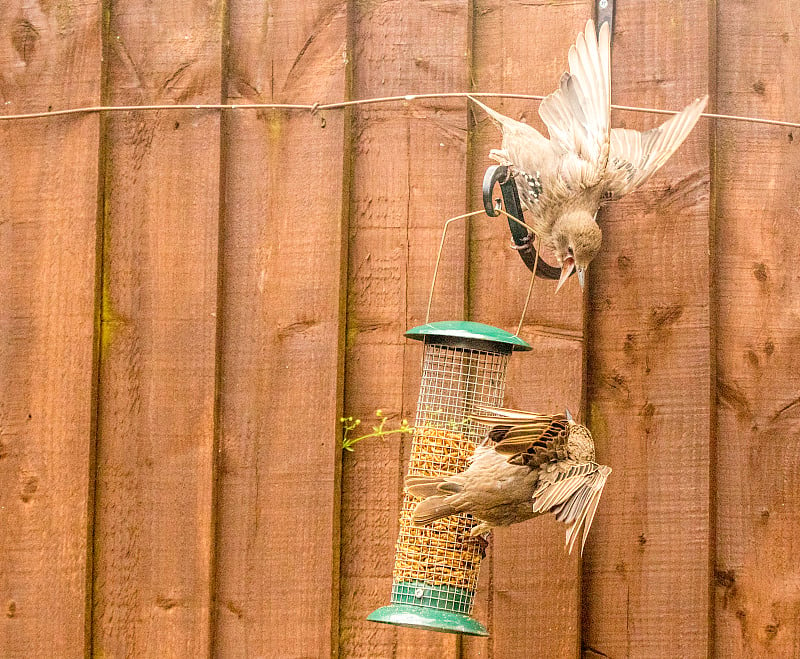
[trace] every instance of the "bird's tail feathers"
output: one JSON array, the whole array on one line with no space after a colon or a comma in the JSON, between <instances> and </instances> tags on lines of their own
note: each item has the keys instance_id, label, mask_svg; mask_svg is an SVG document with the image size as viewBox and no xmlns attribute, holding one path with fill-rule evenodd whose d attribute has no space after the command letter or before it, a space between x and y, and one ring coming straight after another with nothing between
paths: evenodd
<instances>
[{"instance_id":1,"label":"bird's tail feathers","mask_svg":"<svg viewBox=\"0 0 800 659\"><path fill-rule=\"evenodd\" d=\"M437 520L457 513L456 509L451 505L446 503L444 496L432 496L418 503L412 515L412 523L418 526L425 525Z\"/></svg>"},{"instance_id":2,"label":"bird's tail feathers","mask_svg":"<svg viewBox=\"0 0 800 659\"><path fill-rule=\"evenodd\" d=\"M487 406L477 408L475 413L471 413L470 417L483 423L493 423L504 420L519 422L532 420L550 416L541 413L525 411L508 408L494 407Z\"/></svg>"},{"instance_id":3,"label":"bird's tail feathers","mask_svg":"<svg viewBox=\"0 0 800 659\"><path fill-rule=\"evenodd\" d=\"M405 480L406 490L415 497L421 498L425 498L433 496L455 494L462 491L462 487L457 483L450 481L448 476L436 476L432 477L422 476L407 476Z\"/></svg>"},{"instance_id":4,"label":"bird's tail feathers","mask_svg":"<svg viewBox=\"0 0 800 659\"><path fill-rule=\"evenodd\" d=\"M441 495L442 493L438 487L444 483L444 477L436 477L408 476L405 482L406 490L413 496L424 499L433 496Z\"/></svg>"},{"instance_id":5,"label":"bird's tail feathers","mask_svg":"<svg viewBox=\"0 0 800 659\"><path fill-rule=\"evenodd\" d=\"M501 127L515 123L519 123L514 120L500 113L486 105L469 94L468 98L486 112L489 116L492 119Z\"/></svg>"}]
</instances>

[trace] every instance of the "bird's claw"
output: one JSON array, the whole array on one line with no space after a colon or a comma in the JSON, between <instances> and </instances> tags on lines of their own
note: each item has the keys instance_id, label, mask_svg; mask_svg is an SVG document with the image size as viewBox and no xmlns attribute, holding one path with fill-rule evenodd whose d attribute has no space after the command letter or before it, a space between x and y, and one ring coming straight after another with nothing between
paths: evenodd
<instances>
[{"instance_id":1,"label":"bird's claw","mask_svg":"<svg viewBox=\"0 0 800 659\"><path fill-rule=\"evenodd\" d=\"M469 535L474 538L481 536L488 536L491 532L492 529L490 525L485 522L481 522L470 530Z\"/></svg>"},{"instance_id":2,"label":"bird's claw","mask_svg":"<svg viewBox=\"0 0 800 659\"><path fill-rule=\"evenodd\" d=\"M468 538L466 538L465 542L471 542L477 545L482 559L486 557L486 551L489 546L489 538L491 534L491 528L483 533L473 534L471 530ZM484 526L483 524L480 524L474 528L478 528Z\"/></svg>"},{"instance_id":3,"label":"bird's claw","mask_svg":"<svg viewBox=\"0 0 800 659\"><path fill-rule=\"evenodd\" d=\"M507 151L500 149L492 149L489 153L489 158L497 162L501 165L506 166L511 166L513 163L508 157Z\"/></svg>"},{"instance_id":4,"label":"bird's claw","mask_svg":"<svg viewBox=\"0 0 800 659\"><path fill-rule=\"evenodd\" d=\"M529 250L533 241L534 234L529 232L524 238L522 238L520 243L518 244L512 241L511 244L511 248L518 251Z\"/></svg>"}]
</instances>

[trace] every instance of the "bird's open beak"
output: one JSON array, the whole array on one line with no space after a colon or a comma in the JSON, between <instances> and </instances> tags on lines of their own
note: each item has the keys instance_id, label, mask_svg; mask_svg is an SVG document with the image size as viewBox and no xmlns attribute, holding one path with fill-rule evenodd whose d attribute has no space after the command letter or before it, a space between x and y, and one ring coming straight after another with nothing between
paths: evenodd
<instances>
[{"instance_id":1,"label":"bird's open beak","mask_svg":"<svg viewBox=\"0 0 800 659\"><path fill-rule=\"evenodd\" d=\"M572 273L575 267L575 263L573 257L567 257L562 264L561 275L557 285L556 292L558 292L563 285L567 280Z\"/></svg>"}]
</instances>

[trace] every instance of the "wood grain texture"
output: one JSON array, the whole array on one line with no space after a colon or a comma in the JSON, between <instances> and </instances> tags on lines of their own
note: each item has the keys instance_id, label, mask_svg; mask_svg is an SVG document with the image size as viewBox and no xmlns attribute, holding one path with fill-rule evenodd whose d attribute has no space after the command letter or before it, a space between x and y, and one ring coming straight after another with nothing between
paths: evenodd
<instances>
[{"instance_id":1,"label":"wood grain texture","mask_svg":"<svg viewBox=\"0 0 800 659\"><path fill-rule=\"evenodd\" d=\"M394 416L394 424L404 417L413 421L419 389L421 347L402 338L405 330L423 322L440 233L447 218L464 212L465 188L466 117L463 100L362 108L354 111L348 290L345 410L369 423L377 407ZM403 479L411 442L394 437L383 440L366 440L343 458L341 568L340 655L348 657L455 657L457 637L367 622L364 617L389 601ZM466 88L468 1L445 0L410 6L394 0L354 5L354 98L415 92L456 91ZM433 315L435 319L463 318L464 300L464 226L457 226L449 236L437 287Z\"/></svg>"},{"instance_id":2,"label":"wood grain texture","mask_svg":"<svg viewBox=\"0 0 800 659\"><path fill-rule=\"evenodd\" d=\"M797 248L798 206L796 181L800 171L800 133L796 129L720 122L716 126L717 156L717 202L718 308L716 353L718 442L717 455L716 655L720 657L800 657L800 569L798 565L800 514L800 420L798 402L800 386L800 352L798 272L800 259ZM756 13L734 1L717 3L718 55L718 112L775 118L797 117L800 112L800 93L792 81L800 54L800 39L794 2L775 1L760 4Z\"/></svg>"},{"instance_id":3,"label":"wood grain texture","mask_svg":"<svg viewBox=\"0 0 800 659\"><path fill-rule=\"evenodd\" d=\"M800 657L800 475L800 348L797 238L800 130L718 121L711 135L705 119L664 169L641 190L601 212L604 247L590 268L586 305L575 280L554 295L555 284L538 280L522 334L535 349L510 359L507 405L549 412L584 408L602 461L613 468L582 562L563 553L564 526L548 518L496 531L483 566L474 616L489 626L491 639L463 638L369 623L365 615L388 602L409 439L368 440L342 457L337 419L343 409L371 424L375 409L412 421L418 396L421 345L403 339L404 330L423 322L440 230L448 217L480 207L480 182L501 134L481 112L451 98L312 113L244 110L121 113L0 123L0 656L481 658L538 657ZM5 114L115 103L299 102L474 89L547 94L565 68L568 47L593 11L593 2L335 0L172 3L9 0L0 9L0 106ZM676 109L716 88L716 111L784 119L800 114L795 72L800 51L795 4L785 0L758 3L636 0L617 5L612 82L614 103ZM469 318L515 331L530 275L509 245L505 220L478 219L452 229L442 264L431 319ZM492 107L541 127L535 102L489 100ZM611 123L639 129L655 126L659 117L618 112Z\"/></svg>"},{"instance_id":4,"label":"wood grain texture","mask_svg":"<svg viewBox=\"0 0 800 659\"><path fill-rule=\"evenodd\" d=\"M578 555L568 556L564 550L564 526L546 517L494 532L489 551L492 561L483 568L486 587L481 600L491 636L488 640L466 639L464 657L573 657L578 655L580 573ZM568 49L592 12L591 2L539 4L480 0L475 7L474 30L473 83L476 90L528 93L548 93L556 88L561 73L566 69ZM583 389L583 297L575 278L556 295L554 282L536 280L532 301L521 334L533 347L532 352L515 354L511 357L506 392L507 406L546 413L563 412L564 406L579 414ZM470 319L516 331L531 276L516 252L509 248L510 236L505 219L473 221L470 244ZM481 181L489 161L488 151L500 145L501 133L482 111L472 106L476 123L471 152L471 207L481 207ZM538 103L494 100L488 103L503 114L528 122L547 134L538 116Z\"/></svg>"},{"instance_id":5,"label":"wood grain texture","mask_svg":"<svg viewBox=\"0 0 800 659\"><path fill-rule=\"evenodd\" d=\"M614 472L608 482L584 558L583 643L589 657L594 650L612 657L707 657L710 651L710 551L712 515L710 510L711 408L710 251L708 126L703 119L675 156L641 189L601 212L604 246L590 268L589 377L590 424L601 453L607 455ZM679 109L709 90L709 4L691 0L663 6L639 1L618 5L612 57L612 102L645 107ZM612 125L639 129L659 124L657 117L613 112Z\"/></svg>"},{"instance_id":6,"label":"wood grain texture","mask_svg":"<svg viewBox=\"0 0 800 659\"><path fill-rule=\"evenodd\" d=\"M343 221L344 114L340 111L317 114L271 111L245 111L224 116L223 160L225 164L222 246L221 422L217 557L216 657L326 657L336 653L338 638L338 508L341 396L340 376L343 330ZM296 2L230 1L230 53L228 57L228 103L276 102L305 103L344 98L347 3L340 0L305 3L301 12Z\"/></svg>"},{"instance_id":7,"label":"wood grain texture","mask_svg":"<svg viewBox=\"0 0 800 659\"><path fill-rule=\"evenodd\" d=\"M85 653L91 565L87 544L91 495L93 352L96 251L98 116L52 120L0 123L0 413L0 654L4 657L81 656ZM69 1L58 4L13 1L3 3L0 13L0 104L3 113L37 112L98 103L100 96L100 12L96 3Z\"/></svg>"},{"instance_id":8,"label":"wood grain texture","mask_svg":"<svg viewBox=\"0 0 800 659\"><path fill-rule=\"evenodd\" d=\"M209 653L210 625L214 441L215 341L216 332L219 159L219 113L190 111L109 115L106 127L103 289L95 525L94 653L104 656L171 657L202 656ZM222 23L222 3L148 5L132 1L112 3L106 35L107 83L106 102L120 104L219 102Z\"/></svg>"}]
</instances>

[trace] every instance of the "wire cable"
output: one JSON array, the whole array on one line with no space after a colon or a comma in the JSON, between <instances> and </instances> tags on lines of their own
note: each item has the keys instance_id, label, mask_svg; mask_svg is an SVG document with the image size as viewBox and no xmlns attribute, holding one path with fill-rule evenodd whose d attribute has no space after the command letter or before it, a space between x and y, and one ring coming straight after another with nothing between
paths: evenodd
<instances>
[{"instance_id":1,"label":"wire cable","mask_svg":"<svg viewBox=\"0 0 800 659\"><path fill-rule=\"evenodd\" d=\"M481 92L452 92L450 93L435 93L413 94L379 97L348 101L306 104L294 103L213 104L172 104L124 106L91 106L51 111L17 114L0 115L0 121L10 121L96 113L147 111L180 111L201 110L230 111L271 109L307 111L313 114L323 110L333 110L356 106L402 102L411 102L430 99L465 98L469 96L488 98L504 98L524 100L541 101L546 96L527 94ZM699 116L706 118L799 128L800 122L736 115L713 113L703 113ZM615 110L667 115L675 115L680 111L614 104L610 105Z\"/></svg>"}]
</instances>

